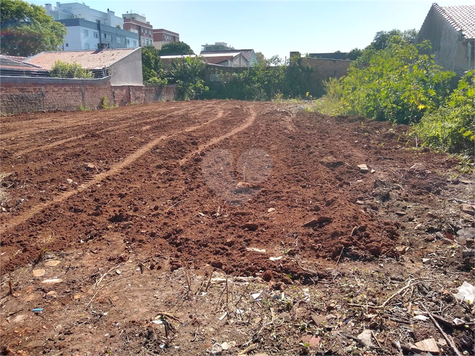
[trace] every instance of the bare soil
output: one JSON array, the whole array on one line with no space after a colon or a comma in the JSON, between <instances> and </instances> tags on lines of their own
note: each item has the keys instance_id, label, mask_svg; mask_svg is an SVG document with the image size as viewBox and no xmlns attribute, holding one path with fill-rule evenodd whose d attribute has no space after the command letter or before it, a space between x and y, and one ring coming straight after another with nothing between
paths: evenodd
<instances>
[{"instance_id":1,"label":"bare soil","mask_svg":"<svg viewBox=\"0 0 475 356\"><path fill-rule=\"evenodd\" d=\"M474 177L460 174L456 158L422 149L407 134L408 127L371 121L361 117L331 117L303 111L299 105L229 101L159 103L97 111L28 114L1 118L1 276L0 303L2 355L295 355L299 354L364 355L427 354L427 340L433 338L434 355L474 354L474 305L453 297L464 281L473 285Z\"/></svg>"}]
</instances>

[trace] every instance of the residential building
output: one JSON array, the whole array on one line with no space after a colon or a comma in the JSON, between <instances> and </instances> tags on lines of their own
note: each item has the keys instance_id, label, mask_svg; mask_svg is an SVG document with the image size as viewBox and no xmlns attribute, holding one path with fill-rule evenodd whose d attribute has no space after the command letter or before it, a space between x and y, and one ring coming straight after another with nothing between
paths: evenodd
<instances>
[{"instance_id":1,"label":"residential building","mask_svg":"<svg viewBox=\"0 0 475 356\"><path fill-rule=\"evenodd\" d=\"M431 49L425 51L433 54L435 62L443 67L444 69L454 71L460 75L467 70L475 68L475 5L440 6L435 2L431 7L426 17L418 34L416 42L421 43L426 40L431 41Z\"/></svg>"},{"instance_id":2,"label":"residential building","mask_svg":"<svg viewBox=\"0 0 475 356\"><path fill-rule=\"evenodd\" d=\"M79 64L82 68L93 71L97 77L101 77L100 72L105 76L111 76L110 82L112 86L125 85L133 85L131 86L143 85L142 68L141 48L133 48L129 49L109 49L90 51L71 51L43 52L28 58L22 62L28 65L32 65L36 68L40 68L46 71L50 71L57 60L70 64L75 63Z\"/></svg>"},{"instance_id":3,"label":"residential building","mask_svg":"<svg viewBox=\"0 0 475 356\"><path fill-rule=\"evenodd\" d=\"M90 49L107 48L113 49L120 48L134 48L139 47L139 37L136 33L132 33L123 29L123 19L119 17L115 16L114 12L108 9L107 13L95 10L86 5L78 3L73 3L61 4L58 2L55 8L50 4L46 4L45 8L47 13L52 16L55 20L65 24L67 31L62 49L65 51L90 50Z\"/></svg>"},{"instance_id":4,"label":"residential building","mask_svg":"<svg viewBox=\"0 0 475 356\"><path fill-rule=\"evenodd\" d=\"M146 21L146 17L137 13L133 12L128 12L122 15L124 23L124 29L138 35L139 46L146 46L153 45L154 40L153 37L153 28L151 24Z\"/></svg>"},{"instance_id":5,"label":"residential building","mask_svg":"<svg viewBox=\"0 0 475 356\"><path fill-rule=\"evenodd\" d=\"M249 62L244 55L243 52L228 52L224 53L209 53L197 55L178 55L160 56L162 63L168 65L174 60L185 57L198 57L203 58L204 62L209 65L225 67L232 67L237 68L250 67Z\"/></svg>"},{"instance_id":6,"label":"residential building","mask_svg":"<svg viewBox=\"0 0 475 356\"><path fill-rule=\"evenodd\" d=\"M175 42L179 42L179 34L165 29L154 29L152 30L153 36L153 44L156 49L161 49L164 44L169 43Z\"/></svg>"},{"instance_id":7,"label":"residential building","mask_svg":"<svg viewBox=\"0 0 475 356\"><path fill-rule=\"evenodd\" d=\"M229 46L224 42L216 42L215 44L211 44L202 45L202 50L199 55L209 58L208 63L231 67L250 67L254 65L258 62L256 55L253 49L234 49L234 47Z\"/></svg>"},{"instance_id":8,"label":"residential building","mask_svg":"<svg viewBox=\"0 0 475 356\"><path fill-rule=\"evenodd\" d=\"M107 10L107 12L102 12L91 8L83 3L66 3L62 4L57 2L55 8L50 4L45 4L45 9L48 15L52 16L56 21L77 18L95 23L100 22L101 24L113 27L123 28L124 21L121 17L115 16L114 11Z\"/></svg>"}]
</instances>

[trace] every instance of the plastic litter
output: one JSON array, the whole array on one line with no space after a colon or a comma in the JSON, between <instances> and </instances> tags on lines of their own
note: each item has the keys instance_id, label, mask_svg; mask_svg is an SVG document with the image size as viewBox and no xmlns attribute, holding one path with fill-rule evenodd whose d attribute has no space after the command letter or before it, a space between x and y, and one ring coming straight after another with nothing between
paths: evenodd
<instances>
[{"instance_id":1,"label":"plastic litter","mask_svg":"<svg viewBox=\"0 0 475 356\"><path fill-rule=\"evenodd\" d=\"M474 303L475 297L475 287L469 283L465 281L458 289L458 293L453 295L460 301L465 301L470 304Z\"/></svg>"}]
</instances>

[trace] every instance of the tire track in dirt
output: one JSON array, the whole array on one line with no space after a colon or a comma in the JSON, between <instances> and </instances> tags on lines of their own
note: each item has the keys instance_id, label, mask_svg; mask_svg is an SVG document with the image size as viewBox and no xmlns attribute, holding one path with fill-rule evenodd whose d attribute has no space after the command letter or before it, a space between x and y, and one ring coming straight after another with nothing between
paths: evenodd
<instances>
[{"instance_id":1,"label":"tire track in dirt","mask_svg":"<svg viewBox=\"0 0 475 356\"><path fill-rule=\"evenodd\" d=\"M179 161L180 166L182 166L195 155L200 153L209 147L214 145L246 129L253 124L257 116L257 112L255 111L253 107L250 107L250 113L248 118L243 124L236 127L229 132L225 134L210 140L206 143L199 146L197 150L187 155Z\"/></svg>"},{"instance_id":2,"label":"tire track in dirt","mask_svg":"<svg viewBox=\"0 0 475 356\"><path fill-rule=\"evenodd\" d=\"M20 156L32 152L39 150L43 150L53 148L69 142L81 139L91 133L98 134L114 131L121 129L126 129L135 126L156 121L156 122L165 123L169 122L175 119L177 116L182 114L189 110L188 108L184 108L174 112L173 114L169 114L161 118L154 117L142 120L136 120L104 129L97 131L92 131L89 133L84 134L59 140L50 144L43 145L35 147L24 149L14 153L15 156ZM205 111L211 107L208 105L200 109L198 113L194 113L195 116L202 115ZM149 125L140 129L142 131L146 131L153 128L153 125ZM157 113L165 112L169 110L169 108L164 108Z\"/></svg>"},{"instance_id":3,"label":"tire track in dirt","mask_svg":"<svg viewBox=\"0 0 475 356\"><path fill-rule=\"evenodd\" d=\"M120 172L121 170L135 162L138 159L151 150L162 141L166 140L183 132L190 132L196 130L222 118L225 116L223 110L219 110L214 118L203 123L186 128L167 135L163 135L151 141L140 148L120 162L112 166L110 170L98 174L93 177L88 182L84 183L75 190L67 191L59 195L50 201L37 205L28 211L20 215L15 217L9 222L4 224L0 230L0 234L4 234L11 229L28 220L48 207L66 200L70 197L84 191L94 185L109 177L113 176ZM217 142L249 126L251 124L247 122L243 126L244 128L239 127L234 129L229 133L212 140Z\"/></svg>"}]
</instances>

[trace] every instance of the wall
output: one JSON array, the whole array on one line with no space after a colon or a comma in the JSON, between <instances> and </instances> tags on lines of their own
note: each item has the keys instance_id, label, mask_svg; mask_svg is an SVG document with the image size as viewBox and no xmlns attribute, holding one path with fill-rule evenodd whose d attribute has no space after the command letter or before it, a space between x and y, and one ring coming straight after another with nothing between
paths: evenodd
<instances>
[{"instance_id":1,"label":"wall","mask_svg":"<svg viewBox=\"0 0 475 356\"><path fill-rule=\"evenodd\" d=\"M310 65L314 70L315 78L321 80L325 80L331 77L338 78L346 75L352 61L348 60L341 60L309 58L302 58L302 65L305 66Z\"/></svg>"},{"instance_id":2,"label":"wall","mask_svg":"<svg viewBox=\"0 0 475 356\"><path fill-rule=\"evenodd\" d=\"M105 96L110 106L114 105L121 106L132 104L150 103L157 101L171 101L177 98L177 86L111 86L110 77L99 79L70 79L48 78L14 77L1 77L0 96L0 114L5 115L26 112L49 111L73 111L78 110L80 106L90 109L99 109L102 105Z\"/></svg>"},{"instance_id":3,"label":"wall","mask_svg":"<svg viewBox=\"0 0 475 356\"><path fill-rule=\"evenodd\" d=\"M142 64L141 50L136 50L124 58L116 62L109 67L111 75L111 85L142 85L143 81Z\"/></svg>"}]
</instances>

